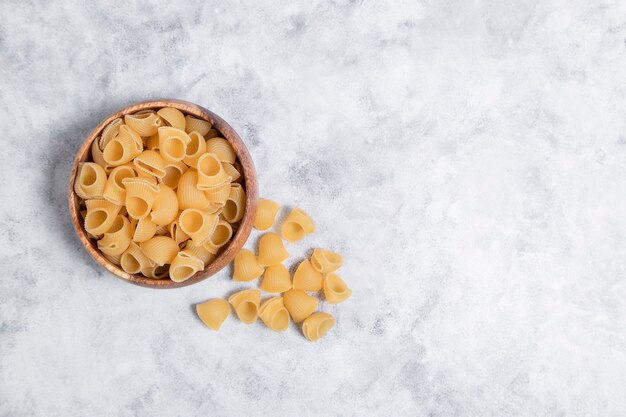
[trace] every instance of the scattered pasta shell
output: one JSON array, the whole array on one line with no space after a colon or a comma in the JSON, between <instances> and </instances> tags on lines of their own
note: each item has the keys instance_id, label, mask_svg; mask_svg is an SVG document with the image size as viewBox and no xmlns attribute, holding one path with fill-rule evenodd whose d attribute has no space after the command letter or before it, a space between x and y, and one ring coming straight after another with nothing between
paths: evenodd
<instances>
[{"instance_id":1,"label":"scattered pasta shell","mask_svg":"<svg viewBox=\"0 0 626 417\"><path fill-rule=\"evenodd\" d=\"M205 153L206 149L206 142L203 136L199 132L193 131L188 134L191 140L187 145L185 155L183 162L187 165L191 167L196 168L198 163L199 158Z\"/></svg>"},{"instance_id":2,"label":"scattered pasta shell","mask_svg":"<svg viewBox=\"0 0 626 417\"><path fill-rule=\"evenodd\" d=\"M257 318L260 302L261 293L259 290L251 289L241 291L234 294L228 298L229 303L232 305L238 317L243 323L248 324L253 323Z\"/></svg>"},{"instance_id":3,"label":"scattered pasta shell","mask_svg":"<svg viewBox=\"0 0 626 417\"><path fill-rule=\"evenodd\" d=\"M151 260L158 265L163 265L171 262L177 254L179 250L178 244L170 237L162 236L155 236L147 241L141 242L139 246L142 252Z\"/></svg>"},{"instance_id":4,"label":"scattered pasta shell","mask_svg":"<svg viewBox=\"0 0 626 417\"><path fill-rule=\"evenodd\" d=\"M161 127L158 129L159 141L159 150L164 160L168 162L178 161L182 161L185 156L187 144L192 140L183 130L172 127Z\"/></svg>"},{"instance_id":5,"label":"scattered pasta shell","mask_svg":"<svg viewBox=\"0 0 626 417\"><path fill-rule=\"evenodd\" d=\"M295 290L291 289L283 294L283 302L294 322L299 323L312 314L317 309L319 300L317 298L309 295L303 291L299 290Z\"/></svg>"},{"instance_id":6,"label":"scattered pasta shell","mask_svg":"<svg viewBox=\"0 0 626 417\"><path fill-rule=\"evenodd\" d=\"M147 216L150 212L156 195L158 191L158 186L152 183L148 180L142 177L138 177L134 178L125 178L121 181L126 190L125 205L129 215L134 218L139 219Z\"/></svg>"},{"instance_id":7,"label":"scattered pasta shell","mask_svg":"<svg viewBox=\"0 0 626 417\"><path fill-rule=\"evenodd\" d=\"M106 200L91 199L93 200L86 200L87 213L84 222L85 230L92 235L95 236L101 235L108 231L113 224L122 206L117 205Z\"/></svg>"},{"instance_id":8,"label":"scattered pasta shell","mask_svg":"<svg viewBox=\"0 0 626 417\"><path fill-rule=\"evenodd\" d=\"M288 258L289 254L285 249L282 241L279 235L270 232L265 234L260 238L259 245L259 252L258 261L261 266L271 266L282 262Z\"/></svg>"},{"instance_id":9,"label":"scattered pasta shell","mask_svg":"<svg viewBox=\"0 0 626 417\"><path fill-rule=\"evenodd\" d=\"M198 179L198 175L196 170L190 169L183 174L178 184L177 192L177 196L179 203L179 208L182 210L192 208L203 210L212 204L211 203L204 192L198 189L196 186Z\"/></svg>"},{"instance_id":10,"label":"scattered pasta shell","mask_svg":"<svg viewBox=\"0 0 626 417\"><path fill-rule=\"evenodd\" d=\"M169 270L169 275L171 280L175 282L181 282L185 281L191 277L197 272L202 270L204 267L203 261L195 256L193 252L186 250L182 250L176 255L172 261Z\"/></svg>"},{"instance_id":11,"label":"scattered pasta shell","mask_svg":"<svg viewBox=\"0 0 626 417\"><path fill-rule=\"evenodd\" d=\"M254 227L259 230L267 230L271 228L275 221L278 212L280 208L279 204L271 200L263 199L259 199L257 209L255 216Z\"/></svg>"},{"instance_id":12,"label":"scattered pasta shell","mask_svg":"<svg viewBox=\"0 0 626 417\"><path fill-rule=\"evenodd\" d=\"M352 292L348 287L346 283L337 275L332 272L324 277L323 290L326 301L331 304L336 304L346 300L351 296Z\"/></svg>"},{"instance_id":13,"label":"scattered pasta shell","mask_svg":"<svg viewBox=\"0 0 626 417\"><path fill-rule=\"evenodd\" d=\"M191 252L194 256L202 261L204 266L205 267L215 259L215 255L207 250L202 246L198 246L194 245L192 241L188 240L185 246L185 250Z\"/></svg>"},{"instance_id":14,"label":"scattered pasta shell","mask_svg":"<svg viewBox=\"0 0 626 417\"><path fill-rule=\"evenodd\" d=\"M212 126L210 122L202 119L199 119L189 115L185 116L185 130L188 134L194 131L198 132L201 136L205 136L208 133Z\"/></svg>"},{"instance_id":15,"label":"scattered pasta shell","mask_svg":"<svg viewBox=\"0 0 626 417\"><path fill-rule=\"evenodd\" d=\"M224 170L216 154L210 153L205 153L200 156L197 162L198 179L197 188L200 190L208 191L214 189L223 187L226 184L230 183L231 179Z\"/></svg>"},{"instance_id":16,"label":"scattered pasta shell","mask_svg":"<svg viewBox=\"0 0 626 417\"><path fill-rule=\"evenodd\" d=\"M196 311L199 317L206 326L215 331L219 330L222 324L228 316L230 309L229 304L226 300L220 299L213 299L196 305Z\"/></svg>"},{"instance_id":17,"label":"scattered pasta shell","mask_svg":"<svg viewBox=\"0 0 626 417\"><path fill-rule=\"evenodd\" d=\"M163 178L166 174L163 159L158 151L152 150L145 150L133 160L133 164L136 166L137 171L145 175L152 176L159 178Z\"/></svg>"},{"instance_id":18,"label":"scattered pasta shell","mask_svg":"<svg viewBox=\"0 0 626 417\"><path fill-rule=\"evenodd\" d=\"M232 279L236 281L250 281L262 275L263 269L258 263L254 253L247 249L242 249L235 257L234 262Z\"/></svg>"},{"instance_id":19,"label":"scattered pasta shell","mask_svg":"<svg viewBox=\"0 0 626 417\"><path fill-rule=\"evenodd\" d=\"M213 153L217 156L220 161L225 162L232 164L235 162L237 156L229 141L223 138L215 137L207 140L207 152Z\"/></svg>"},{"instance_id":20,"label":"scattered pasta shell","mask_svg":"<svg viewBox=\"0 0 626 417\"><path fill-rule=\"evenodd\" d=\"M94 198L102 198L103 193L107 182L107 175L103 167L93 162L80 162L78 169L78 174L74 184L74 190L78 196L85 199Z\"/></svg>"},{"instance_id":21,"label":"scattered pasta shell","mask_svg":"<svg viewBox=\"0 0 626 417\"><path fill-rule=\"evenodd\" d=\"M147 217L145 217L138 220L136 224L132 240L139 243L144 242L154 237L156 233L157 225L153 222Z\"/></svg>"},{"instance_id":22,"label":"scattered pasta shell","mask_svg":"<svg viewBox=\"0 0 626 417\"><path fill-rule=\"evenodd\" d=\"M246 196L245 192L240 184L230 184L230 190L229 195L225 203L223 211L223 215L226 220L230 223L234 223L240 221L243 217L244 212L246 205Z\"/></svg>"},{"instance_id":23,"label":"scattered pasta shell","mask_svg":"<svg viewBox=\"0 0 626 417\"><path fill-rule=\"evenodd\" d=\"M189 236L196 245L201 245L209 239L214 231L219 220L218 216L214 214L210 214L204 211L197 209L186 209L181 212L178 220L178 224L182 231Z\"/></svg>"},{"instance_id":24,"label":"scattered pasta shell","mask_svg":"<svg viewBox=\"0 0 626 417\"><path fill-rule=\"evenodd\" d=\"M136 243L131 241L129 246L125 252L122 255L120 259L120 265L122 269L126 272L130 274L136 274L147 268L157 266L154 262L147 257Z\"/></svg>"},{"instance_id":25,"label":"scattered pasta shell","mask_svg":"<svg viewBox=\"0 0 626 417\"><path fill-rule=\"evenodd\" d=\"M125 115L124 122L141 136L145 137L156 134L158 129L162 124L162 119L153 111L145 111L130 115Z\"/></svg>"},{"instance_id":26,"label":"scattered pasta shell","mask_svg":"<svg viewBox=\"0 0 626 417\"><path fill-rule=\"evenodd\" d=\"M231 226L227 221L219 220L212 234L209 238L203 245L203 247L213 254L216 254L222 246L229 242L233 234L233 230Z\"/></svg>"},{"instance_id":27,"label":"scattered pasta shell","mask_svg":"<svg viewBox=\"0 0 626 417\"><path fill-rule=\"evenodd\" d=\"M141 269L141 273L145 276L149 278L158 279L163 279L169 275L169 265L162 265L164 266L154 265L156 266L151 266Z\"/></svg>"},{"instance_id":28,"label":"scattered pasta shell","mask_svg":"<svg viewBox=\"0 0 626 417\"><path fill-rule=\"evenodd\" d=\"M279 332L286 330L288 328L290 320L288 311L283 304L283 297L277 296L269 299L264 302L259 309L258 315L265 324L272 330Z\"/></svg>"},{"instance_id":29,"label":"scattered pasta shell","mask_svg":"<svg viewBox=\"0 0 626 417\"><path fill-rule=\"evenodd\" d=\"M135 173L134 169L123 164L122 166L116 167L112 170L107 180L103 194L103 198L116 204L121 205L125 204L126 190L122 182L124 178L135 178Z\"/></svg>"},{"instance_id":30,"label":"scattered pasta shell","mask_svg":"<svg viewBox=\"0 0 626 417\"><path fill-rule=\"evenodd\" d=\"M343 258L337 253L325 249L315 248L311 258L311 264L315 269L323 274L327 274L336 270L341 266L343 262Z\"/></svg>"},{"instance_id":31,"label":"scattered pasta shell","mask_svg":"<svg viewBox=\"0 0 626 417\"><path fill-rule=\"evenodd\" d=\"M288 291L292 288L292 284L289 271L283 264L277 264L267 267L265 270L260 288L264 291L272 293L282 293Z\"/></svg>"},{"instance_id":32,"label":"scattered pasta shell","mask_svg":"<svg viewBox=\"0 0 626 417\"><path fill-rule=\"evenodd\" d=\"M165 170L165 176L160 179L161 182L174 190L177 189L180 180L183 174L187 171L189 167L185 163L181 161L171 162L171 161L165 162L164 172Z\"/></svg>"},{"instance_id":33,"label":"scattered pasta shell","mask_svg":"<svg viewBox=\"0 0 626 417\"><path fill-rule=\"evenodd\" d=\"M141 139L137 133L124 124L119 127L118 135L107 144L103 151L103 158L107 164L114 166L118 166L129 162L143 152L143 145Z\"/></svg>"},{"instance_id":34,"label":"scattered pasta shell","mask_svg":"<svg viewBox=\"0 0 626 417\"><path fill-rule=\"evenodd\" d=\"M179 209L178 201L176 193L169 187L164 184L159 184L157 193L155 197L150 215L151 220L157 225L168 225L177 218Z\"/></svg>"},{"instance_id":35,"label":"scattered pasta shell","mask_svg":"<svg viewBox=\"0 0 626 417\"><path fill-rule=\"evenodd\" d=\"M180 110L173 108L169 107L165 107L160 109L157 113L165 122L166 125L179 129L184 131L186 122L184 115Z\"/></svg>"},{"instance_id":36,"label":"scattered pasta shell","mask_svg":"<svg viewBox=\"0 0 626 417\"><path fill-rule=\"evenodd\" d=\"M294 208L288 216L281 228L281 234L284 239L290 242L295 242L300 240L309 234L313 233L315 230L315 224L309 215L300 208Z\"/></svg>"},{"instance_id":37,"label":"scattered pasta shell","mask_svg":"<svg viewBox=\"0 0 626 417\"><path fill-rule=\"evenodd\" d=\"M311 315L306 319L304 321L302 325L302 331L304 335L308 340L312 341L316 341L320 338L324 336L334 325L336 321L334 317L327 313L319 312Z\"/></svg>"},{"instance_id":38,"label":"scattered pasta shell","mask_svg":"<svg viewBox=\"0 0 626 417\"><path fill-rule=\"evenodd\" d=\"M112 225L109 229L98 242L97 245L101 252L110 256L120 256L129 247L131 240L131 226L129 221L125 216L117 215Z\"/></svg>"},{"instance_id":39,"label":"scattered pasta shell","mask_svg":"<svg viewBox=\"0 0 626 417\"><path fill-rule=\"evenodd\" d=\"M323 286L323 275L312 266L310 260L304 260L299 265L294 273L293 284L293 289L314 292L321 290Z\"/></svg>"}]
</instances>

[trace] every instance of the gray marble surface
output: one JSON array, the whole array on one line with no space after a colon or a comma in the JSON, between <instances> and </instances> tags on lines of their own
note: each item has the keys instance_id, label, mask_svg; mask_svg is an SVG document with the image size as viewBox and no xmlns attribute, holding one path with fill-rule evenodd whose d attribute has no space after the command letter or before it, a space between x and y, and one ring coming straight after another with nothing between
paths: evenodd
<instances>
[{"instance_id":1,"label":"gray marble surface","mask_svg":"<svg viewBox=\"0 0 626 417\"><path fill-rule=\"evenodd\" d=\"M626 411L626 46L626 3L618 1L558 0L230 2L57 2L3 0L0 4L1 241L0 314L0 416L9 416L500 416L619 416ZM291 249L295 263L314 245L334 248L346 256L341 274L354 290L353 298L341 305L321 307L337 316L337 326L317 345L306 341L295 327L279 335L258 324L247 326L230 317L218 334L207 330L194 316L192 304L245 287L231 282L227 271L188 289L158 291L132 286L103 271L83 250L71 227L65 195L71 162L85 135L105 116L130 102L171 96L203 104L225 118L239 131L256 160L262 196L307 209L317 221L319 232Z\"/></svg>"}]
</instances>

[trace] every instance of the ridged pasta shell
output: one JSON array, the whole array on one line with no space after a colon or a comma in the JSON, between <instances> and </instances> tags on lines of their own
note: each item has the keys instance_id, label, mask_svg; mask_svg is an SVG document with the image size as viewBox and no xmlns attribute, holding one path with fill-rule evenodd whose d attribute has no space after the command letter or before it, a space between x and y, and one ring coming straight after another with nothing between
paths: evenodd
<instances>
[{"instance_id":1,"label":"ridged pasta shell","mask_svg":"<svg viewBox=\"0 0 626 417\"><path fill-rule=\"evenodd\" d=\"M219 160L225 162L232 164L235 162L237 156L232 146L229 141L223 138L215 137L207 140L207 152L216 154Z\"/></svg>"},{"instance_id":2,"label":"ridged pasta shell","mask_svg":"<svg viewBox=\"0 0 626 417\"><path fill-rule=\"evenodd\" d=\"M107 175L103 167L93 162L81 162L79 164L77 176L74 183L74 190L78 196L85 199L94 198L101 198L107 181Z\"/></svg>"},{"instance_id":3,"label":"ridged pasta shell","mask_svg":"<svg viewBox=\"0 0 626 417\"><path fill-rule=\"evenodd\" d=\"M197 245L202 245L208 240L216 228L219 218L217 215L211 214L198 209L184 209L181 213L178 220L178 225L193 241Z\"/></svg>"},{"instance_id":4,"label":"ridged pasta shell","mask_svg":"<svg viewBox=\"0 0 626 417\"><path fill-rule=\"evenodd\" d=\"M141 139L136 133L129 129L121 129L127 127L123 124L118 135L105 146L103 153L103 158L108 165L117 166L127 163L139 155L143 150ZM139 138L139 143L135 140Z\"/></svg>"},{"instance_id":5,"label":"ridged pasta shell","mask_svg":"<svg viewBox=\"0 0 626 417\"><path fill-rule=\"evenodd\" d=\"M203 191L198 190L197 186L198 175L196 170L190 169L182 175L178 184L177 192L177 196L179 203L179 208L182 210L192 208L200 209L202 210L211 205L211 203Z\"/></svg>"},{"instance_id":6,"label":"ridged pasta shell","mask_svg":"<svg viewBox=\"0 0 626 417\"><path fill-rule=\"evenodd\" d=\"M177 254L179 250L178 244L170 237L162 236L155 236L147 241L141 242L139 246L141 250L147 257L158 265L163 265L171 262Z\"/></svg>"},{"instance_id":7,"label":"ridged pasta shell","mask_svg":"<svg viewBox=\"0 0 626 417\"><path fill-rule=\"evenodd\" d=\"M125 115L124 122L141 136L145 137L156 134L158 128L162 126L162 119L153 111L146 111L131 115Z\"/></svg>"},{"instance_id":8,"label":"ridged pasta shell","mask_svg":"<svg viewBox=\"0 0 626 417\"><path fill-rule=\"evenodd\" d=\"M163 118L166 124L167 125L184 131L186 122L184 115L180 110L173 108L169 107L165 107L160 109L157 113L161 118Z\"/></svg>"},{"instance_id":9,"label":"ridged pasta shell","mask_svg":"<svg viewBox=\"0 0 626 417\"><path fill-rule=\"evenodd\" d=\"M188 240L185 246L185 250L190 251L198 259L202 260L204 267L205 267L209 264L215 260L215 255L211 253L202 246L198 246L194 245L192 241Z\"/></svg>"},{"instance_id":10,"label":"ridged pasta shell","mask_svg":"<svg viewBox=\"0 0 626 417\"><path fill-rule=\"evenodd\" d=\"M275 233L270 232L263 235L259 241L259 250L258 261L261 266L269 266L277 264L287 259L289 255L284 246L280 236Z\"/></svg>"},{"instance_id":11,"label":"ridged pasta shell","mask_svg":"<svg viewBox=\"0 0 626 417\"><path fill-rule=\"evenodd\" d=\"M133 178L127 178L121 179L126 191L125 205L129 215L134 218L139 219L147 216L150 212L156 195L159 189L157 185L153 184L148 180L142 177L137 177Z\"/></svg>"},{"instance_id":12,"label":"ridged pasta shell","mask_svg":"<svg viewBox=\"0 0 626 417\"><path fill-rule=\"evenodd\" d=\"M233 265L233 275L232 279L236 281L250 281L262 275L263 269L258 263L254 253L247 249L242 249L235 257Z\"/></svg>"},{"instance_id":13,"label":"ridged pasta shell","mask_svg":"<svg viewBox=\"0 0 626 417\"><path fill-rule=\"evenodd\" d=\"M304 260L299 265L294 273L293 284L293 289L316 292L323 288L323 275L313 267L309 260Z\"/></svg>"},{"instance_id":14,"label":"ridged pasta shell","mask_svg":"<svg viewBox=\"0 0 626 417\"><path fill-rule=\"evenodd\" d=\"M172 127L161 127L158 129L159 139L159 150L162 156L165 161L182 161L185 156L187 144L192 140L183 130Z\"/></svg>"},{"instance_id":15,"label":"ridged pasta shell","mask_svg":"<svg viewBox=\"0 0 626 417\"><path fill-rule=\"evenodd\" d=\"M154 237L156 233L157 225L153 222L147 217L139 219L136 225L133 236L132 235L132 240L136 242L144 242Z\"/></svg>"},{"instance_id":16,"label":"ridged pasta shell","mask_svg":"<svg viewBox=\"0 0 626 417\"><path fill-rule=\"evenodd\" d=\"M187 171L189 167L181 161L175 162L167 162L164 169L165 171L165 176L159 181L174 190L177 189L179 182L183 174Z\"/></svg>"},{"instance_id":17,"label":"ridged pasta shell","mask_svg":"<svg viewBox=\"0 0 626 417\"><path fill-rule=\"evenodd\" d=\"M315 232L315 224L309 215L300 208L294 208L288 216L281 228L281 234L284 239L290 242L295 242L300 240L309 234Z\"/></svg>"},{"instance_id":18,"label":"ridged pasta shell","mask_svg":"<svg viewBox=\"0 0 626 417\"><path fill-rule=\"evenodd\" d=\"M146 175L153 176L159 178L163 178L166 174L163 159L158 151L152 150L145 150L133 160L134 165L138 171Z\"/></svg>"},{"instance_id":19,"label":"ridged pasta shell","mask_svg":"<svg viewBox=\"0 0 626 417\"><path fill-rule=\"evenodd\" d=\"M92 142L91 148L91 152L92 158L94 163L96 163L104 168L106 173L110 172L113 167L114 166L110 165L104 160L103 153L98 144L99 138Z\"/></svg>"},{"instance_id":20,"label":"ridged pasta shell","mask_svg":"<svg viewBox=\"0 0 626 417\"><path fill-rule=\"evenodd\" d=\"M257 318L260 302L261 292L258 290L251 289L249 290L244 290L234 294L228 298L229 303L232 305L238 317L243 323L248 324L253 323Z\"/></svg>"},{"instance_id":21,"label":"ridged pasta shell","mask_svg":"<svg viewBox=\"0 0 626 417\"><path fill-rule=\"evenodd\" d=\"M343 258L339 254L329 250L319 248L315 248L311 258L311 264L315 269L323 274L327 274L336 270L341 266L343 262Z\"/></svg>"},{"instance_id":22,"label":"ridged pasta shell","mask_svg":"<svg viewBox=\"0 0 626 417\"><path fill-rule=\"evenodd\" d=\"M318 312L311 315L306 319L304 321L302 325L302 330L304 335L308 340L312 341L316 341L320 338L324 336L334 325L336 321L329 313Z\"/></svg>"},{"instance_id":23,"label":"ridged pasta shell","mask_svg":"<svg viewBox=\"0 0 626 417\"><path fill-rule=\"evenodd\" d=\"M145 276L149 278L157 279L161 279L166 278L169 274L169 265L165 265L161 266L155 265L157 266L151 266L141 269L141 273Z\"/></svg>"},{"instance_id":24,"label":"ridged pasta shell","mask_svg":"<svg viewBox=\"0 0 626 417\"><path fill-rule=\"evenodd\" d=\"M292 284L289 271L283 264L277 264L267 267L265 270L260 288L264 291L272 293L282 293L288 291L292 288Z\"/></svg>"},{"instance_id":25,"label":"ridged pasta shell","mask_svg":"<svg viewBox=\"0 0 626 417\"><path fill-rule=\"evenodd\" d=\"M231 187L231 183L227 182L220 187L212 189L204 192L208 200L213 206L221 208L225 205L227 200L230 195Z\"/></svg>"},{"instance_id":26,"label":"ridged pasta shell","mask_svg":"<svg viewBox=\"0 0 626 417\"><path fill-rule=\"evenodd\" d=\"M100 251L110 256L120 256L128 247L131 241L131 228L129 220L125 217L120 215L117 215L114 222L109 229L97 243L97 245Z\"/></svg>"},{"instance_id":27,"label":"ridged pasta shell","mask_svg":"<svg viewBox=\"0 0 626 417\"><path fill-rule=\"evenodd\" d=\"M188 133L191 140L187 145L185 155L183 162L189 166L196 168L199 160L201 156L205 153L206 149L206 142L201 134L195 131Z\"/></svg>"},{"instance_id":28,"label":"ridged pasta shell","mask_svg":"<svg viewBox=\"0 0 626 417\"><path fill-rule=\"evenodd\" d=\"M121 206L117 205L106 200L93 199L91 200L86 200L87 214L84 221L85 230L92 235L97 236L103 234L109 230L116 218L120 210Z\"/></svg>"},{"instance_id":29,"label":"ridged pasta shell","mask_svg":"<svg viewBox=\"0 0 626 417\"><path fill-rule=\"evenodd\" d=\"M239 170L232 164L226 162L222 162L222 166L227 175L231 177L231 182L236 183L234 182L238 182L241 178L241 174Z\"/></svg>"},{"instance_id":30,"label":"ridged pasta shell","mask_svg":"<svg viewBox=\"0 0 626 417\"><path fill-rule=\"evenodd\" d=\"M295 290L291 289L283 294L283 302L294 322L299 323L309 316L317 309L319 301L318 299L308 294L301 290Z\"/></svg>"},{"instance_id":31,"label":"ridged pasta shell","mask_svg":"<svg viewBox=\"0 0 626 417\"><path fill-rule=\"evenodd\" d=\"M111 122L104 128L100 137L98 141L99 150L103 151L108 143L116 137L117 137L119 132L120 126L124 123L121 118L117 118Z\"/></svg>"},{"instance_id":32,"label":"ridged pasta shell","mask_svg":"<svg viewBox=\"0 0 626 417\"><path fill-rule=\"evenodd\" d=\"M223 213L224 218L230 223L234 223L240 221L243 217L246 205L246 196L245 192L240 184L231 184L229 196L226 201L224 206Z\"/></svg>"},{"instance_id":33,"label":"ridged pasta shell","mask_svg":"<svg viewBox=\"0 0 626 417\"><path fill-rule=\"evenodd\" d=\"M209 238L203 245L203 247L213 254L216 254L220 248L228 243L232 236L233 232L231 225L227 221L219 220L212 234Z\"/></svg>"},{"instance_id":34,"label":"ridged pasta shell","mask_svg":"<svg viewBox=\"0 0 626 417\"><path fill-rule=\"evenodd\" d=\"M346 283L337 275L332 272L324 277L323 290L326 301L331 304L336 304L344 301L350 297L352 292L348 287Z\"/></svg>"},{"instance_id":35,"label":"ridged pasta shell","mask_svg":"<svg viewBox=\"0 0 626 417\"><path fill-rule=\"evenodd\" d=\"M126 165L122 165L113 169L110 174L106 183L103 195L103 198L116 204L121 205L125 204L126 190L122 182L124 178L135 178L135 171L130 167Z\"/></svg>"},{"instance_id":36,"label":"ridged pasta shell","mask_svg":"<svg viewBox=\"0 0 626 417\"><path fill-rule=\"evenodd\" d=\"M177 217L172 223L171 222L168 229L170 235L177 243L181 243L186 241L191 238L179 227L178 221Z\"/></svg>"},{"instance_id":37,"label":"ridged pasta shell","mask_svg":"<svg viewBox=\"0 0 626 417\"><path fill-rule=\"evenodd\" d=\"M197 272L204 268L204 264L202 260L196 257L194 253L188 250L184 250L179 252L172 261L169 270L170 279L175 282L182 282L190 278Z\"/></svg>"},{"instance_id":38,"label":"ridged pasta shell","mask_svg":"<svg viewBox=\"0 0 626 417\"><path fill-rule=\"evenodd\" d=\"M284 306L282 297L277 296L269 299L264 302L259 309L258 315L269 329L279 332L286 330L289 326L290 319L288 310Z\"/></svg>"},{"instance_id":39,"label":"ridged pasta shell","mask_svg":"<svg viewBox=\"0 0 626 417\"><path fill-rule=\"evenodd\" d=\"M278 212L280 208L279 204L271 200L263 199L258 200L257 210L255 216L254 227L258 230L267 230L271 228L275 221Z\"/></svg>"},{"instance_id":40,"label":"ridged pasta shell","mask_svg":"<svg viewBox=\"0 0 626 417\"><path fill-rule=\"evenodd\" d=\"M208 133L212 126L210 122L202 119L199 119L189 115L185 116L185 130L188 134L194 131L198 132L201 136L205 136Z\"/></svg>"},{"instance_id":41,"label":"ridged pasta shell","mask_svg":"<svg viewBox=\"0 0 626 417\"><path fill-rule=\"evenodd\" d=\"M139 273L143 269L150 267L157 266L154 262L147 257L136 243L131 241L128 248L122 255L120 259L120 265L124 271L130 274L135 274Z\"/></svg>"},{"instance_id":42,"label":"ridged pasta shell","mask_svg":"<svg viewBox=\"0 0 626 417\"><path fill-rule=\"evenodd\" d=\"M168 225L177 218L179 209L177 195L172 189L164 184L159 184L157 193L154 200L150 217L153 222L158 225Z\"/></svg>"},{"instance_id":43,"label":"ridged pasta shell","mask_svg":"<svg viewBox=\"0 0 626 417\"><path fill-rule=\"evenodd\" d=\"M197 162L198 179L198 183L197 185L198 189L206 191L223 187L225 183L230 183L231 177L228 176L224 170L216 154L210 153L204 153L199 158Z\"/></svg>"},{"instance_id":44,"label":"ridged pasta shell","mask_svg":"<svg viewBox=\"0 0 626 417\"><path fill-rule=\"evenodd\" d=\"M229 304L226 300L220 299L213 299L196 305L196 311L199 317L206 326L215 331L219 330L222 324L228 316L230 309Z\"/></svg>"}]
</instances>

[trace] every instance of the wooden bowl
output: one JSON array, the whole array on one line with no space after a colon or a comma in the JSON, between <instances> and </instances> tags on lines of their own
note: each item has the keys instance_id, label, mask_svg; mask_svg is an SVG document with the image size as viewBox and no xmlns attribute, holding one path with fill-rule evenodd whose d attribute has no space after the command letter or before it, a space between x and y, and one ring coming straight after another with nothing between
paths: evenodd
<instances>
[{"instance_id":1,"label":"wooden bowl","mask_svg":"<svg viewBox=\"0 0 626 417\"><path fill-rule=\"evenodd\" d=\"M253 225L257 204L257 196L258 190L254 165L251 157L241 138L229 124L216 114L198 105L185 101L169 99L142 102L128 106L116 112L105 119L90 133L77 153L72 167L69 184L69 205L72 222L78 236L88 252L97 263L122 279L141 286L156 288L175 288L195 284L211 276L230 263L249 237ZM186 114L202 119L207 120L229 141L236 153L243 170L243 183L246 193L246 205L244 214L239 227L230 242L204 270L200 271L184 282L173 282L169 278L159 279L152 279L139 274L129 274L105 258L98 249L95 241L89 238L80 215L79 197L74 193L74 183L79 163L91 160L91 145L110 122L125 115L148 109L158 109L164 107L174 107Z\"/></svg>"}]
</instances>

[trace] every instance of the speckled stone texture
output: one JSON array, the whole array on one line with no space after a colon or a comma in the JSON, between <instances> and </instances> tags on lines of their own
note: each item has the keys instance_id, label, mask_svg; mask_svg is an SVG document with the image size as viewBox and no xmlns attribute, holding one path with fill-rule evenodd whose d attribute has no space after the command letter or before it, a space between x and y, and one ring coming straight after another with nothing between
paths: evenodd
<instances>
[{"instance_id":1,"label":"speckled stone texture","mask_svg":"<svg viewBox=\"0 0 626 417\"><path fill-rule=\"evenodd\" d=\"M1 128L0 263L0 416L249 416L621 416L626 411L626 45L626 3L622 1L557 0L225 2L221 1L97 2L3 0L0 4L0 118ZM344 253L346 262L340 273L355 292L347 303L320 308L337 316L337 326L317 344L306 341L295 326L278 335L259 323L247 326L229 317L218 334L210 331L194 316L193 304L251 286L230 282L228 270L191 288L159 291L132 286L103 271L83 250L70 225L66 193L70 164L85 135L107 114L132 102L163 97L179 98L202 104L228 120L247 143L257 167L262 196L308 210L317 222L318 233L289 248L293 265L317 245Z\"/></svg>"}]
</instances>

